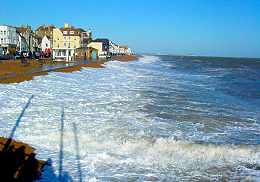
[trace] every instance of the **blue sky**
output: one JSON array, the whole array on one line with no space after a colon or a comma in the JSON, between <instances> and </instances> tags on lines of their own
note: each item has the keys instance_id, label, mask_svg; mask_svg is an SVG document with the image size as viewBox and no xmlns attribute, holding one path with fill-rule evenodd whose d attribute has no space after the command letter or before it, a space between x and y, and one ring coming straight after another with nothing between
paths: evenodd
<instances>
[{"instance_id":1,"label":"blue sky","mask_svg":"<svg viewBox=\"0 0 260 182\"><path fill-rule=\"evenodd\" d=\"M182 54L189 54L219 56L254 57L260 57L260 0L97 0L62 0L64 1L56 0L26 0L21 2L20 0L12 0L10 1L2 1L0 7L0 24L9 24L13 25L30 24L35 28L42 24L52 24L61 27L65 21L77 27L90 28L93 32L95 37L107 37L122 44L127 44L133 48L136 52L143 53Z\"/></svg>"}]
</instances>

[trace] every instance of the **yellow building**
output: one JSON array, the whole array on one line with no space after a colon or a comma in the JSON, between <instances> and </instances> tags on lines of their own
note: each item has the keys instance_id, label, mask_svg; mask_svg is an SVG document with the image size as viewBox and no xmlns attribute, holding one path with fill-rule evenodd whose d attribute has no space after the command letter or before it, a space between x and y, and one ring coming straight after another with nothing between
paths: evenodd
<instances>
[{"instance_id":1,"label":"yellow building","mask_svg":"<svg viewBox=\"0 0 260 182\"><path fill-rule=\"evenodd\" d=\"M70 24L66 24L65 23L64 28L54 28L53 31L53 56L54 59L70 61L74 60L75 54L76 49L81 47L81 35L84 30L82 29L75 28L69 25Z\"/></svg>"},{"instance_id":2,"label":"yellow building","mask_svg":"<svg viewBox=\"0 0 260 182\"><path fill-rule=\"evenodd\" d=\"M100 52L104 51L103 50L103 43L101 42L90 42L92 43L88 44L88 48L93 48L99 51Z\"/></svg>"},{"instance_id":3,"label":"yellow building","mask_svg":"<svg viewBox=\"0 0 260 182\"><path fill-rule=\"evenodd\" d=\"M108 58L109 56L109 47L110 41L107 39L97 39L88 44L87 48L95 50L91 53L93 55L89 55L94 59L101 58Z\"/></svg>"}]
</instances>

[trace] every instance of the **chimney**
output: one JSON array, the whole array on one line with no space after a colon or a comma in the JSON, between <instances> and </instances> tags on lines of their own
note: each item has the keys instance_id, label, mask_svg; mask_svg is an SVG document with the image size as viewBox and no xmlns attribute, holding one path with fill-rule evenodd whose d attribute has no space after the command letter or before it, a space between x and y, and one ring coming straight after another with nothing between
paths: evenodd
<instances>
[{"instance_id":1,"label":"chimney","mask_svg":"<svg viewBox=\"0 0 260 182\"><path fill-rule=\"evenodd\" d=\"M67 23L65 23L64 26L64 28L71 28L71 26Z\"/></svg>"}]
</instances>

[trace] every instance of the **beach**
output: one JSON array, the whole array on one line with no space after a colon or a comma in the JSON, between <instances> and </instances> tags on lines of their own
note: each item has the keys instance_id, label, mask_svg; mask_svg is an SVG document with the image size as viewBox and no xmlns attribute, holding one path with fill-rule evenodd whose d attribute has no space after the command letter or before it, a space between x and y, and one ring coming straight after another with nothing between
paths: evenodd
<instances>
[{"instance_id":1,"label":"beach","mask_svg":"<svg viewBox=\"0 0 260 182\"><path fill-rule=\"evenodd\" d=\"M133 61L139 59L137 58L141 56L126 55L123 56L112 56L111 60L116 60L124 62Z\"/></svg>"},{"instance_id":2,"label":"beach","mask_svg":"<svg viewBox=\"0 0 260 182\"><path fill-rule=\"evenodd\" d=\"M49 60L43 60L39 61L33 60L28 60L29 64L21 64L21 60L8 60L6 61L1 61L0 64L0 84L18 83L31 80L35 77L38 76L47 75L49 71L50 72L59 72L70 73L75 71L79 71L83 68L85 67L92 68L104 68L104 63L107 62L103 60L91 61L84 62L82 61L78 61L73 63L61 62L53 62ZM115 60L124 62L136 60L139 58L135 56L116 56L109 59L111 60ZM49 67L49 69L43 69L43 67Z\"/></svg>"},{"instance_id":3,"label":"beach","mask_svg":"<svg viewBox=\"0 0 260 182\"><path fill-rule=\"evenodd\" d=\"M74 181L81 179L85 181L195 181L237 181L260 181L260 160L259 87L258 81L260 65L259 60L251 59L238 59L206 57L144 56L137 61L128 62L116 61L109 61L104 63L104 68L91 68L69 73L59 72L50 72L45 76L39 76L30 81L22 82L18 84L0 84L0 121L0 135L7 138L15 126L14 138L17 141L22 141L37 149L37 158L44 161L52 160L51 170L46 166L39 181L54 181L60 176L66 175ZM22 117L18 115L24 113Z\"/></svg>"}]
</instances>

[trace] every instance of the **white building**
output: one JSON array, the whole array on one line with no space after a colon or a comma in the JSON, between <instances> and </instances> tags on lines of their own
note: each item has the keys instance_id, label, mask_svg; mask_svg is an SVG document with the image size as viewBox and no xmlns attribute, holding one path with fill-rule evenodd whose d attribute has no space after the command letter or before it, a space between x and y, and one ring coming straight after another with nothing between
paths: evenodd
<instances>
[{"instance_id":1,"label":"white building","mask_svg":"<svg viewBox=\"0 0 260 182\"><path fill-rule=\"evenodd\" d=\"M29 51L29 48L25 38L21 35L18 33L17 32L18 39L17 46L17 50L21 53L23 51Z\"/></svg>"},{"instance_id":2,"label":"white building","mask_svg":"<svg viewBox=\"0 0 260 182\"><path fill-rule=\"evenodd\" d=\"M41 44L41 50L44 52L47 50L51 49L51 40L46 36L45 35L42 39Z\"/></svg>"},{"instance_id":3,"label":"white building","mask_svg":"<svg viewBox=\"0 0 260 182\"><path fill-rule=\"evenodd\" d=\"M33 51L31 52L39 51L40 47L40 43L42 42L38 40L41 39L37 36L36 36L31 27L27 25L28 26L17 27L16 30L21 39L18 41L22 40L23 43L24 39L26 44L27 44L27 48L25 48L29 50L27 51ZM20 47L24 47L22 44ZM22 50L20 49L22 48L18 49L18 50Z\"/></svg>"},{"instance_id":4,"label":"white building","mask_svg":"<svg viewBox=\"0 0 260 182\"><path fill-rule=\"evenodd\" d=\"M130 48L127 46L118 45L114 43L111 41L110 40L109 47L109 53L110 51L111 55L115 56L122 55L131 55L133 54Z\"/></svg>"},{"instance_id":5,"label":"white building","mask_svg":"<svg viewBox=\"0 0 260 182\"><path fill-rule=\"evenodd\" d=\"M16 48L16 46L18 42L18 37L16 32L16 28L11 26L5 25L0 25L0 47L3 48L4 52L8 54L9 48Z\"/></svg>"},{"instance_id":6,"label":"white building","mask_svg":"<svg viewBox=\"0 0 260 182\"><path fill-rule=\"evenodd\" d=\"M131 49L127 46L119 46L119 54L122 55L131 55L132 53Z\"/></svg>"},{"instance_id":7,"label":"white building","mask_svg":"<svg viewBox=\"0 0 260 182\"><path fill-rule=\"evenodd\" d=\"M119 55L120 52L119 47L119 46L111 41L110 40L109 47L109 51L113 57L114 56Z\"/></svg>"}]
</instances>

